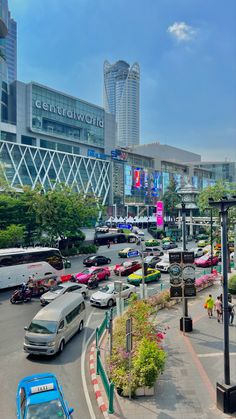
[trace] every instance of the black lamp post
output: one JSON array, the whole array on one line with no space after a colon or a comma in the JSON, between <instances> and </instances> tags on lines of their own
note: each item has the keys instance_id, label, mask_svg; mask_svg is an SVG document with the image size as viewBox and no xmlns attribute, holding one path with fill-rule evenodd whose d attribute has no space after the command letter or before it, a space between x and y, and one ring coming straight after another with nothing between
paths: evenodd
<instances>
[{"instance_id":1,"label":"black lamp post","mask_svg":"<svg viewBox=\"0 0 236 419\"><path fill-rule=\"evenodd\" d=\"M210 211L210 238L211 254L211 274L213 271L213 263L212 265L213 257L213 208L205 208Z\"/></svg>"},{"instance_id":2,"label":"black lamp post","mask_svg":"<svg viewBox=\"0 0 236 419\"><path fill-rule=\"evenodd\" d=\"M223 300L224 322L224 384L217 383L217 407L225 413L232 413L236 411L236 386L230 386L230 367L229 344L229 322L228 299L228 286L227 251L227 225L228 211L230 207L236 206L236 199L229 199L226 197L222 197L221 201L214 201L213 199L209 199L209 205L212 207L219 208L221 219L222 247L222 255L223 289Z\"/></svg>"}]
</instances>

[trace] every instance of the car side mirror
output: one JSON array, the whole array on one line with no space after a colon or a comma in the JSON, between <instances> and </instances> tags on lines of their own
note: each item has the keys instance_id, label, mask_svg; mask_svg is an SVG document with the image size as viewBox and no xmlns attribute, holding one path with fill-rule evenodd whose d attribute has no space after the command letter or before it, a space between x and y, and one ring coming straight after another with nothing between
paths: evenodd
<instances>
[{"instance_id":1,"label":"car side mirror","mask_svg":"<svg viewBox=\"0 0 236 419\"><path fill-rule=\"evenodd\" d=\"M26 327L25 325L24 330L27 331L28 329L27 325Z\"/></svg>"},{"instance_id":2,"label":"car side mirror","mask_svg":"<svg viewBox=\"0 0 236 419\"><path fill-rule=\"evenodd\" d=\"M70 415L74 412L74 408L69 408L69 415Z\"/></svg>"}]
</instances>

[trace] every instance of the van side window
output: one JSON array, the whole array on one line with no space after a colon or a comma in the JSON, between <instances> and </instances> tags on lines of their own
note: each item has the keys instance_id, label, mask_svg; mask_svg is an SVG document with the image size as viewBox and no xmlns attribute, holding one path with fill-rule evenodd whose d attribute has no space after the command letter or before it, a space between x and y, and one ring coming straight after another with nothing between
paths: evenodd
<instances>
[{"instance_id":1,"label":"van side window","mask_svg":"<svg viewBox=\"0 0 236 419\"><path fill-rule=\"evenodd\" d=\"M85 303L83 302L82 301L79 307L79 313L80 313L85 310Z\"/></svg>"},{"instance_id":2,"label":"van side window","mask_svg":"<svg viewBox=\"0 0 236 419\"><path fill-rule=\"evenodd\" d=\"M79 312L80 308L80 305L78 306L71 311L66 317L66 320L68 324L72 322L74 318L78 315L80 311Z\"/></svg>"},{"instance_id":3,"label":"van side window","mask_svg":"<svg viewBox=\"0 0 236 419\"><path fill-rule=\"evenodd\" d=\"M58 329L60 330L64 328L64 320L62 320L59 325L59 328Z\"/></svg>"}]
</instances>

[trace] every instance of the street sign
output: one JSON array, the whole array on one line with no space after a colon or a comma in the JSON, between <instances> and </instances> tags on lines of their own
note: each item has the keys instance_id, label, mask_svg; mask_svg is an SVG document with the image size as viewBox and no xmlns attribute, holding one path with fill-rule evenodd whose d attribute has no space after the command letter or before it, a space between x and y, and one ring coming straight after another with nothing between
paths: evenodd
<instances>
[{"instance_id":1,"label":"street sign","mask_svg":"<svg viewBox=\"0 0 236 419\"><path fill-rule=\"evenodd\" d=\"M180 286L182 283L182 278L181 276L179 277L170 277L170 284L173 286Z\"/></svg>"},{"instance_id":2,"label":"street sign","mask_svg":"<svg viewBox=\"0 0 236 419\"><path fill-rule=\"evenodd\" d=\"M126 321L126 334L132 333L132 318L128 318Z\"/></svg>"},{"instance_id":3,"label":"street sign","mask_svg":"<svg viewBox=\"0 0 236 419\"><path fill-rule=\"evenodd\" d=\"M189 264L184 266L182 271L183 279L184 280L188 278L196 279L195 278L195 265L191 264Z\"/></svg>"},{"instance_id":4,"label":"street sign","mask_svg":"<svg viewBox=\"0 0 236 419\"><path fill-rule=\"evenodd\" d=\"M194 285L185 285L184 288L184 297L188 297L188 298L192 297L196 297L196 286Z\"/></svg>"},{"instance_id":5,"label":"street sign","mask_svg":"<svg viewBox=\"0 0 236 419\"><path fill-rule=\"evenodd\" d=\"M183 278L183 280L184 284L189 285L194 285L195 283L195 278Z\"/></svg>"},{"instance_id":6,"label":"street sign","mask_svg":"<svg viewBox=\"0 0 236 419\"><path fill-rule=\"evenodd\" d=\"M185 264L194 264L194 252L183 251L182 254L182 262Z\"/></svg>"},{"instance_id":7,"label":"street sign","mask_svg":"<svg viewBox=\"0 0 236 419\"><path fill-rule=\"evenodd\" d=\"M181 264L176 263L172 263L169 268L169 272L172 277L180 277L182 273L182 269L180 265Z\"/></svg>"},{"instance_id":8,"label":"street sign","mask_svg":"<svg viewBox=\"0 0 236 419\"><path fill-rule=\"evenodd\" d=\"M170 298L181 298L182 296L182 287L175 287L171 286L170 289Z\"/></svg>"},{"instance_id":9,"label":"street sign","mask_svg":"<svg viewBox=\"0 0 236 419\"><path fill-rule=\"evenodd\" d=\"M169 252L169 260L170 264L175 263L181 263L182 260L181 257L182 252Z\"/></svg>"},{"instance_id":10,"label":"street sign","mask_svg":"<svg viewBox=\"0 0 236 419\"><path fill-rule=\"evenodd\" d=\"M135 250L131 251L127 253L127 257L135 257L139 256L139 251L138 250Z\"/></svg>"},{"instance_id":11,"label":"street sign","mask_svg":"<svg viewBox=\"0 0 236 419\"><path fill-rule=\"evenodd\" d=\"M119 225L118 223L118 228L123 229L127 229L131 230L132 229L132 225L128 224L124 224L120 223Z\"/></svg>"},{"instance_id":12,"label":"street sign","mask_svg":"<svg viewBox=\"0 0 236 419\"><path fill-rule=\"evenodd\" d=\"M120 293L121 293L122 289L122 282L120 281L114 281L114 288L115 292Z\"/></svg>"}]
</instances>

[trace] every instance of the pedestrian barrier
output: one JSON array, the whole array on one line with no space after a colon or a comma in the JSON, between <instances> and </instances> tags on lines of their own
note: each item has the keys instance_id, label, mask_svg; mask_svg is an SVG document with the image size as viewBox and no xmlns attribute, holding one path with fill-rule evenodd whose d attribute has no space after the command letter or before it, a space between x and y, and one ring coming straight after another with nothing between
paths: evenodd
<instances>
[{"instance_id":1,"label":"pedestrian barrier","mask_svg":"<svg viewBox=\"0 0 236 419\"><path fill-rule=\"evenodd\" d=\"M106 312L105 315L104 319L100 326L96 328L96 347L98 350L99 342L99 341L101 337L107 326L108 322L108 312Z\"/></svg>"},{"instance_id":2,"label":"pedestrian barrier","mask_svg":"<svg viewBox=\"0 0 236 419\"><path fill-rule=\"evenodd\" d=\"M97 367L96 371L97 375L100 375L102 382L108 398L108 413L114 413L113 400L114 402L114 383L110 382L108 378L104 368L102 364L100 353L100 351L97 347Z\"/></svg>"}]
</instances>

